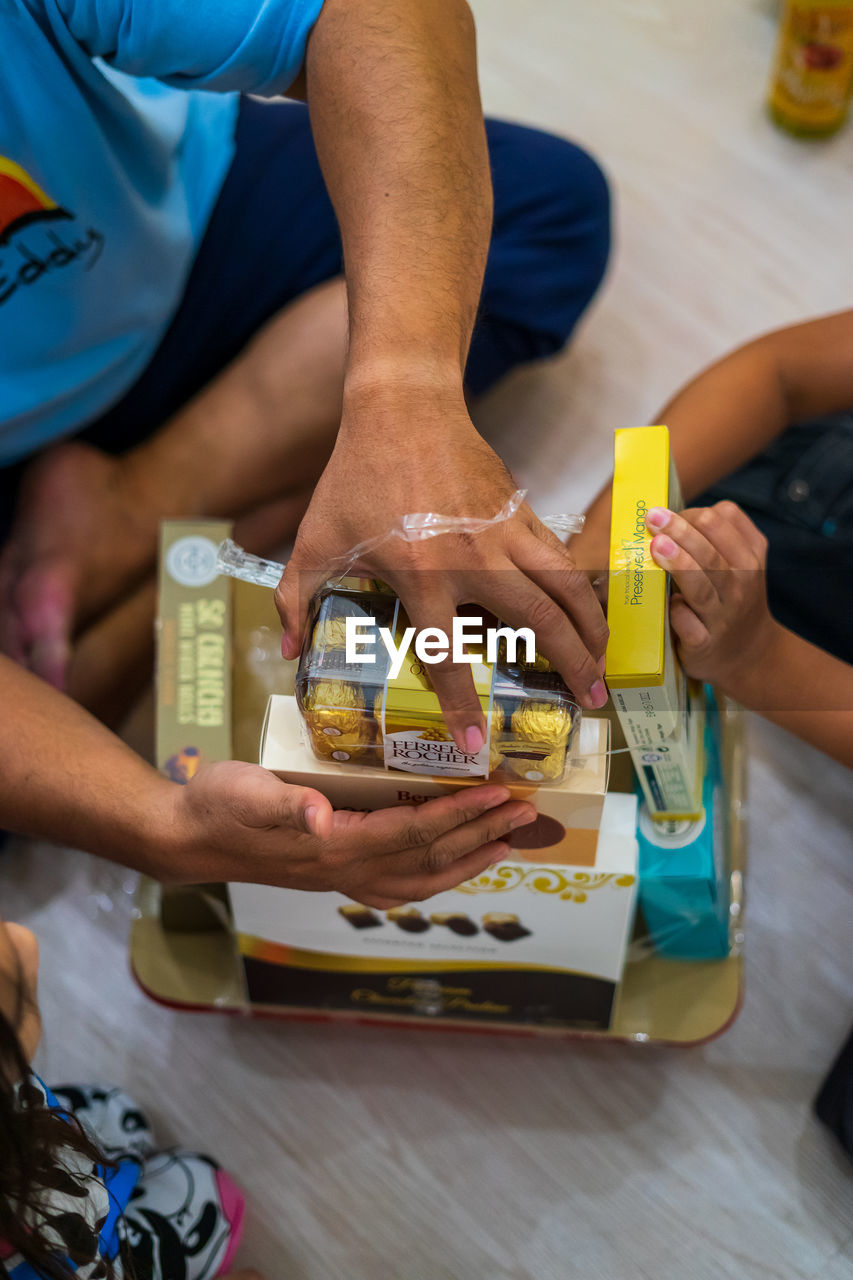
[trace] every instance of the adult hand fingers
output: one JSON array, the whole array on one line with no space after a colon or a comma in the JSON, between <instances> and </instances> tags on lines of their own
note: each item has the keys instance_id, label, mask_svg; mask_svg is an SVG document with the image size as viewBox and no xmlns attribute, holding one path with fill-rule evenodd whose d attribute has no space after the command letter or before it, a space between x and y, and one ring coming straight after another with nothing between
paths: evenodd
<instances>
[{"instance_id":1,"label":"adult hand fingers","mask_svg":"<svg viewBox=\"0 0 853 1280\"><path fill-rule=\"evenodd\" d=\"M609 634L606 620L588 574L577 568L569 551L545 526L541 526L544 537L524 529L519 530L512 551L513 562L561 607L573 624L582 642L598 665L599 672L603 675L605 651Z\"/></svg>"},{"instance_id":2,"label":"adult hand fingers","mask_svg":"<svg viewBox=\"0 0 853 1280\"><path fill-rule=\"evenodd\" d=\"M450 890L480 874L493 864L511 855L510 845L503 841L494 841L481 846L455 861L448 867L441 871L417 874L402 874L377 882L377 889L384 895L369 902L362 894L358 899L381 909L389 909L383 904L400 905L429 898L436 894ZM393 900L384 897L385 893L394 895Z\"/></svg>"},{"instance_id":3,"label":"adult hand fingers","mask_svg":"<svg viewBox=\"0 0 853 1280\"><path fill-rule=\"evenodd\" d=\"M283 629L281 648L283 657L290 660L298 657L302 643L310 600L317 590L327 581L329 574L328 568L317 563L309 564L309 558L298 542L275 591L275 603Z\"/></svg>"},{"instance_id":4,"label":"adult hand fingers","mask_svg":"<svg viewBox=\"0 0 853 1280\"><path fill-rule=\"evenodd\" d=\"M276 779L281 790L275 808L276 825L304 832L322 839L328 838L332 832L334 811L328 799L315 789L288 784Z\"/></svg>"},{"instance_id":5,"label":"adult hand fingers","mask_svg":"<svg viewBox=\"0 0 853 1280\"><path fill-rule=\"evenodd\" d=\"M693 513L697 519L687 519L684 515L653 507L647 515L646 524L653 537L662 533L679 545L706 574L711 582L724 585L730 566L717 547L710 541L706 531L710 522L704 515L711 509L698 509Z\"/></svg>"},{"instance_id":6,"label":"adult hand fingers","mask_svg":"<svg viewBox=\"0 0 853 1280\"><path fill-rule=\"evenodd\" d=\"M267 832L286 841L288 833L303 833L324 838L331 834L333 823L333 809L328 799L317 790L284 782L264 768L238 761L223 761L203 765L186 786L186 793L203 813L206 822L215 822L217 815L230 818L249 833L253 831Z\"/></svg>"},{"instance_id":7,"label":"adult hand fingers","mask_svg":"<svg viewBox=\"0 0 853 1280\"><path fill-rule=\"evenodd\" d=\"M470 788L465 788L454 794L433 799L416 806L396 806L361 816L361 830L371 852L378 856L408 854L422 849L457 828L463 828L492 810L507 805L510 793L507 787L492 784Z\"/></svg>"},{"instance_id":8,"label":"adult hand fingers","mask_svg":"<svg viewBox=\"0 0 853 1280\"><path fill-rule=\"evenodd\" d=\"M690 532L687 537L700 535L711 548L721 563L713 568L721 596L732 571L757 568L757 562L750 543L746 541L740 528L716 507L688 509L679 516ZM676 541L681 540L676 534Z\"/></svg>"},{"instance_id":9,"label":"adult hand fingers","mask_svg":"<svg viewBox=\"0 0 853 1280\"><path fill-rule=\"evenodd\" d=\"M441 661L428 666L429 680L438 698L446 725L459 749L475 756L481 749L485 740L486 724L482 706L475 690L471 664L455 664L449 656ZM417 593L417 581L413 584L416 595L409 589L401 599L412 625L418 632L434 628L443 632L448 638L452 637L455 602L447 593L435 594L432 590L422 594Z\"/></svg>"},{"instance_id":10,"label":"adult hand fingers","mask_svg":"<svg viewBox=\"0 0 853 1280\"><path fill-rule=\"evenodd\" d=\"M438 871L466 856L479 846L500 840L516 828L527 825L536 820L536 809L532 804L521 801L512 801L467 823L444 835L430 844L422 855L424 869L428 871Z\"/></svg>"},{"instance_id":11,"label":"adult hand fingers","mask_svg":"<svg viewBox=\"0 0 853 1280\"><path fill-rule=\"evenodd\" d=\"M583 707L595 709L606 704L607 694L597 662L590 653L562 608L521 570L490 573L478 595L478 600L513 628L527 627L533 631L537 648L560 673ZM596 610L600 609L589 586Z\"/></svg>"}]
</instances>

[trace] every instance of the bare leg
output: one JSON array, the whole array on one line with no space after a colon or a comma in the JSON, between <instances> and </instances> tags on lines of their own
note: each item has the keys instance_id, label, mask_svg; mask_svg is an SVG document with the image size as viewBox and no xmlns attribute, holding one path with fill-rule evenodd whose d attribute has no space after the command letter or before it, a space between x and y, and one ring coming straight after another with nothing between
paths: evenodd
<instances>
[{"instance_id":1,"label":"bare leg","mask_svg":"<svg viewBox=\"0 0 853 1280\"><path fill-rule=\"evenodd\" d=\"M233 363L174 418L133 453L132 460L139 483L151 485L151 502L162 514L241 515L315 483L332 450L340 422L347 333L347 314L344 282L338 278L312 290L273 318Z\"/></svg>"},{"instance_id":2,"label":"bare leg","mask_svg":"<svg viewBox=\"0 0 853 1280\"><path fill-rule=\"evenodd\" d=\"M154 620L157 604L155 578L151 577L83 633L74 646L68 672L68 694L111 727L119 727L144 691L152 676L154 653ZM257 554L268 555L277 553L282 544L292 540L311 497L311 489L260 507L235 522L234 537L240 544Z\"/></svg>"},{"instance_id":3,"label":"bare leg","mask_svg":"<svg viewBox=\"0 0 853 1280\"><path fill-rule=\"evenodd\" d=\"M22 488L19 512L0 564L5 619L0 646L62 688L67 680L71 635L76 646L88 637L74 665L74 686L89 705L98 703L99 663L111 670L127 635L136 631L137 607L128 603L137 592L144 593L155 566L159 522L165 517L221 516L246 517L245 538L267 551L294 534L306 499L332 451L340 422L347 325L344 283L338 279L320 286L278 313L226 369L140 447L117 460L74 441L47 452L33 462Z\"/></svg>"}]
</instances>

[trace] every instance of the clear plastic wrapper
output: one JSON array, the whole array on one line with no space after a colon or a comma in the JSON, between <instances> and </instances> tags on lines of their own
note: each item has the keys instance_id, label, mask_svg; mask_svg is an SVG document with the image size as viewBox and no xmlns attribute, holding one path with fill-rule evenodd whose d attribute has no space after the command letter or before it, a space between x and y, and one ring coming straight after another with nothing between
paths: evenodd
<instances>
[{"instance_id":1,"label":"clear plastic wrapper","mask_svg":"<svg viewBox=\"0 0 853 1280\"><path fill-rule=\"evenodd\" d=\"M423 541L434 537L452 533L478 534L514 516L526 498L526 489L518 489L496 515L490 518L447 516L432 512L405 514L382 534L363 541L329 564L329 581L334 582L345 576L366 555L393 539L409 542ZM228 538L218 546L217 572L257 585L276 587L286 567L283 563L273 561L248 553ZM584 525L584 515L559 513L542 518L542 523L562 539L580 532Z\"/></svg>"},{"instance_id":2,"label":"clear plastic wrapper","mask_svg":"<svg viewBox=\"0 0 853 1280\"><path fill-rule=\"evenodd\" d=\"M450 776L483 776L538 784L560 782L565 778L568 754L580 715L580 708L560 677L538 653L528 663L503 644L491 663L484 652L471 669L488 729L483 749L474 757L458 750L446 728L424 664L409 653L395 674L388 649L377 646L372 662L346 662L347 617L391 632L398 647L408 624L399 600L381 583L358 580L360 590L348 576L371 553L392 539L413 542L456 533L475 536L513 517L526 499L526 490L518 489L494 517L447 516L433 512L405 514L383 534L359 543L329 567L340 576L315 597L295 688L312 748L318 759ZM218 571L258 585L275 587L285 566L248 554L229 539L219 546ZM566 537L583 529L583 516L557 513L542 521L558 536Z\"/></svg>"},{"instance_id":3,"label":"clear plastic wrapper","mask_svg":"<svg viewBox=\"0 0 853 1280\"><path fill-rule=\"evenodd\" d=\"M454 745L429 680L428 669L410 649L396 663L387 645L371 644L371 661L347 662L346 642L348 618L376 637L383 627L401 652L408 622L398 598L391 594L329 587L316 596L296 680L296 693L314 755L323 760L452 777L478 776L538 784L563 781L569 752L581 711L562 679L539 654L525 662L523 641L513 655L502 642L492 663L481 651L471 670L487 726L486 743L477 755L465 754Z\"/></svg>"}]
</instances>

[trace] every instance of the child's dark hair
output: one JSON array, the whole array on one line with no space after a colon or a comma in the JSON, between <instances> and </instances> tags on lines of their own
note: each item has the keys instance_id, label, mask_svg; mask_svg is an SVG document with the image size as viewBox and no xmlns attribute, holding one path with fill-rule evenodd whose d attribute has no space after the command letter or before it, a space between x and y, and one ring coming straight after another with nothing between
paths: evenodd
<instances>
[{"instance_id":1,"label":"child's dark hair","mask_svg":"<svg viewBox=\"0 0 853 1280\"><path fill-rule=\"evenodd\" d=\"M14 1025L0 1011L0 1244L10 1247L47 1280L73 1280L74 1269L47 1235L48 1221L44 1211L45 1197L53 1190L68 1190L71 1177L58 1158L60 1152L70 1150L102 1166L106 1163L75 1118L57 1110L47 1108L42 1095L32 1082L32 1074L22 1051ZM18 995L18 1020L26 998L21 983ZM107 1274L111 1272L110 1263L104 1263ZM0 1261L0 1276L6 1269ZM75 1183L75 1190L84 1190Z\"/></svg>"}]
</instances>

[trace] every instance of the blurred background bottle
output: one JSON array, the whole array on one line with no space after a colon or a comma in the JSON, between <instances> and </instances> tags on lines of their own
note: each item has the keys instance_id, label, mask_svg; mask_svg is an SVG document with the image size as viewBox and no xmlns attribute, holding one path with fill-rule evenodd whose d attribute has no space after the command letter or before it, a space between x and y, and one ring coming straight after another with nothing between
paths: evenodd
<instances>
[{"instance_id":1,"label":"blurred background bottle","mask_svg":"<svg viewBox=\"0 0 853 1280\"><path fill-rule=\"evenodd\" d=\"M836 131L846 120L853 88L853 0L786 0L783 11L779 41L770 85L769 106L772 117L782 128L800 136L826 136Z\"/></svg>"}]
</instances>

